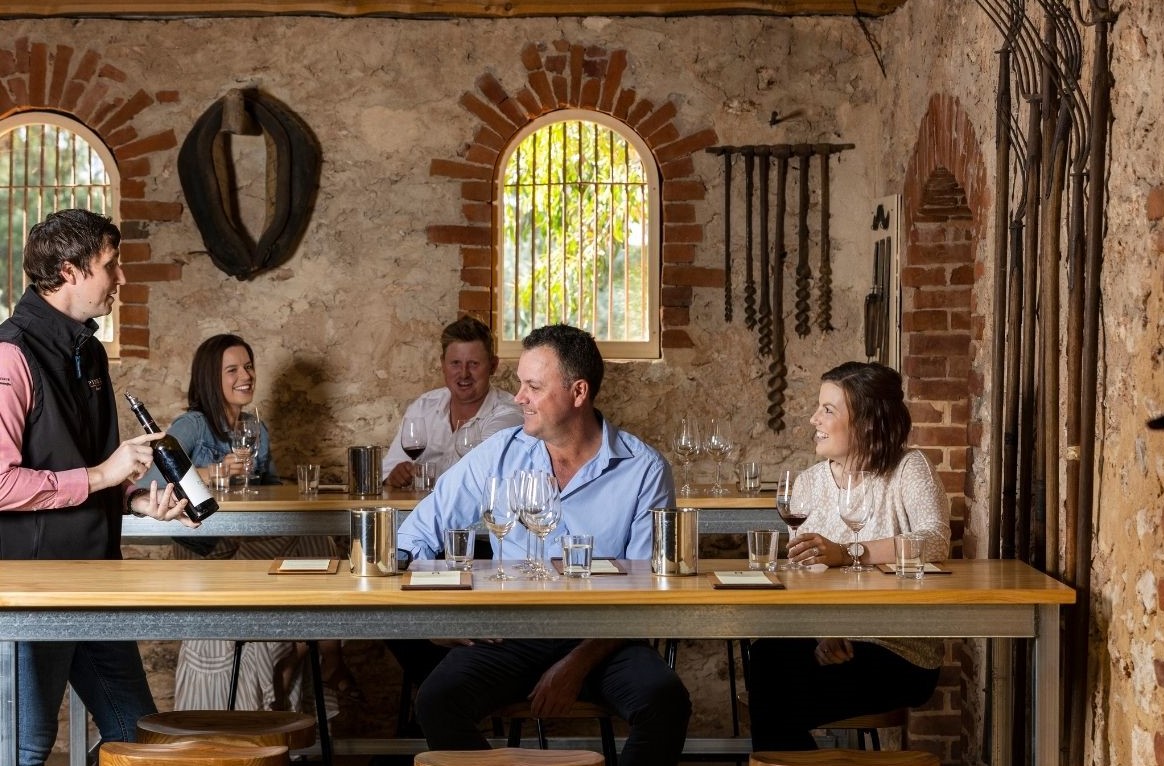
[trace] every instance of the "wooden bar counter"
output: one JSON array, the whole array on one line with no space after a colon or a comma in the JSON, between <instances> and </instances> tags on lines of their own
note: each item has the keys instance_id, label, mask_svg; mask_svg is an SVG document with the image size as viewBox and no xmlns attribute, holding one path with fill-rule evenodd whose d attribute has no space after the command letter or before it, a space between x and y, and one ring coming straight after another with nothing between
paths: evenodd
<instances>
[{"instance_id":1,"label":"wooden bar counter","mask_svg":"<svg viewBox=\"0 0 1164 766\"><path fill-rule=\"evenodd\" d=\"M0 575L0 766L15 765L14 640L41 640L218 638L222 639L461 638L513 637L710 638L843 635L864 636L1022 637L1035 638L1037 764L1054 764L1058 745L1059 609L1075 600L1073 590L1019 562L987 560L945 562L951 573L910 580L875 572L856 576L838 571L781 573L787 589L743 590L716 589L707 573L686 577L655 577L643 561L627 562L628 574L546 582L489 582L490 563L478 562L471 590L404 590L404 577L356 578L342 562L337 574L270 575L270 561L8 561ZM706 561L706 570L743 568L743 561Z\"/></svg>"},{"instance_id":2,"label":"wooden bar counter","mask_svg":"<svg viewBox=\"0 0 1164 766\"><path fill-rule=\"evenodd\" d=\"M295 483L254 487L258 494L248 495L228 494L219 496L220 510L198 529L192 530L176 522L161 523L154 520L128 516L123 519L122 537L131 540L141 538L189 536L334 535L346 536L349 532L348 509L390 506L406 512L412 510L423 494L393 489L373 497L352 496L344 492L321 492L314 498L300 497ZM775 511L774 492L763 492L758 495L743 495L733 492L724 496L706 495L707 486L698 486L701 494L677 498L677 506L698 508L709 512L700 515L701 533L738 533L757 526L784 527ZM400 513L397 520L402 520L406 514Z\"/></svg>"}]
</instances>

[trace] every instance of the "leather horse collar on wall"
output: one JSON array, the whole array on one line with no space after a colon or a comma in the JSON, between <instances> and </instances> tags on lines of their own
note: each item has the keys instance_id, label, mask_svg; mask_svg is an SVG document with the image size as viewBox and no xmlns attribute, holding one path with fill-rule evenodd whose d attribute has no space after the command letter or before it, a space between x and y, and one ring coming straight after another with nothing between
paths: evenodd
<instances>
[{"instance_id":1,"label":"leather horse collar on wall","mask_svg":"<svg viewBox=\"0 0 1164 766\"><path fill-rule=\"evenodd\" d=\"M234 91L217 101L197 120L182 146L177 160L180 179L188 206L215 266L242 281L285 262L294 251L309 221L319 184L321 154L317 141L308 127L282 103L259 91ZM224 133L261 133L267 144L265 228L257 243L248 235L239 218L232 181L235 177Z\"/></svg>"}]
</instances>

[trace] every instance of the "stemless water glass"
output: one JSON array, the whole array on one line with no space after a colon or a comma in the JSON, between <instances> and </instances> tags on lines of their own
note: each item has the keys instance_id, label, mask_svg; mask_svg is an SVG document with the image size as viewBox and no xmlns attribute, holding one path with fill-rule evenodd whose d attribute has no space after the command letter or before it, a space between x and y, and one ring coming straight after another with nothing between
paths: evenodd
<instances>
[{"instance_id":1,"label":"stemless water glass","mask_svg":"<svg viewBox=\"0 0 1164 766\"><path fill-rule=\"evenodd\" d=\"M788 529L788 546L791 546L800 526L807 517L809 511L806 492L794 498L793 489L800 473L795 470L787 469L780 472L777 483L776 496L776 503L778 512ZM794 570L806 568L801 564L789 558L785 564L781 564L778 568L782 570Z\"/></svg>"},{"instance_id":2,"label":"stemless water glass","mask_svg":"<svg viewBox=\"0 0 1164 766\"><path fill-rule=\"evenodd\" d=\"M511 505L507 493L508 480L496 475L489 475L486 480L481 501L482 519L489 531L496 537L498 544L497 558L498 562L497 573L487 579L494 580L505 580L516 579L504 571L503 540L515 525L518 514Z\"/></svg>"},{"instance_id":3,"label":"stemless water glass","mask_svg":"<svg viewBox=\"0 0 1164 766\"><path fill-rule=\"evenodd\" d=\"M858 557L859 534L871 517L876 507L875 488L876 481L872 472L854 471L845 474L841 482L838 504L838 508L841 518L854 533L854 539L848 550L853 560L851 564L842 568L842 571L853 573L872 571L875 567L861 564Z\"/></svg>"},{"instance_id":4,"label":"stemless water glass","mask_svg":"<svg viewBox=\"0 0 1164 766\"><path fill-rule=\"evenodd\" d=\"M705 451L711 456L715 464L715 481L708 494L715 496L728 494L728 490L721 485L721 472L722 464L726 459L731 451L733 444L727 423L717 419L711 419L707 435L703 446Z\"/></svg>"},{"instance_id":5,"label":"stemless water glass","mask_svg":"<svg viewBox=\"0 0 1164 766\"><path fill-rule=\"evenodd\" d=\"M702 447L697 426L694 419L685 417L681 421L673 443L674 449L683 467L683 484L678 491L681 495L689 496L694 492L689 480L690 465L699 453Z\"/></svg>"}]
</instances>

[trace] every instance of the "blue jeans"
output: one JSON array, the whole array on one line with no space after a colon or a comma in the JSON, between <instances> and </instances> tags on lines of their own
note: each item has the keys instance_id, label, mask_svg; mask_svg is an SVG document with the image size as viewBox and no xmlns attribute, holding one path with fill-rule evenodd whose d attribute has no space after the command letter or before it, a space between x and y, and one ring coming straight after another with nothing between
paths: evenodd
<instances>
[{"instance_id":1,"label":"blue jeans","mask_svg":"<svg viewBox=\"0 0 1164 766\"><path fill-rule=\"evenodd\" d=\"M57 735L58 717L67 683L71 684L93 717L103 741L134 741L137 721L141 716L156 712L137 645L133 642L96 641L90 642L18 642L16 646L17 674L17 737L19 766L42 766L52 749Z\"/></svg>"}]
</instances>

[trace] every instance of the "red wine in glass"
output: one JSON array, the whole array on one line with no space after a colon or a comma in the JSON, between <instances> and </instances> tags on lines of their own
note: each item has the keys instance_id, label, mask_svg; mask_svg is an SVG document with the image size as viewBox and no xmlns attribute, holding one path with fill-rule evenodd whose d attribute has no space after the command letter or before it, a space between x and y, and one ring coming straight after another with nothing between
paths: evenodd
<instances>
[{"instance_id":1,"label":"red wine in glass","mask_svg":"<svg viewBox=\"0 0 1164 766\"><path fill-rule=\"evenodd\" d=\"M424 451L427 445L421 445L417 446L407 446L403 448L404 451L411 461L415 461Z\"/></svg>"}]
</instances>

